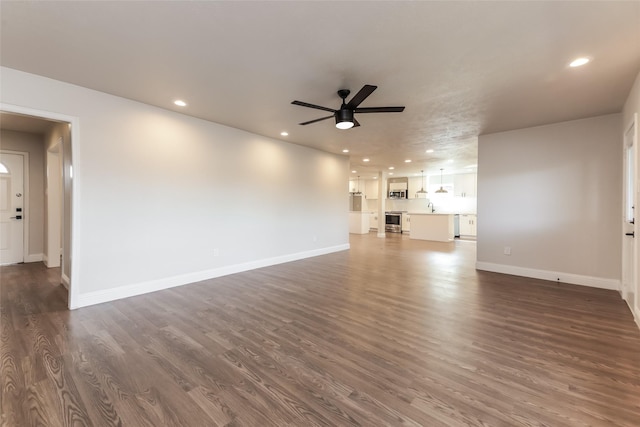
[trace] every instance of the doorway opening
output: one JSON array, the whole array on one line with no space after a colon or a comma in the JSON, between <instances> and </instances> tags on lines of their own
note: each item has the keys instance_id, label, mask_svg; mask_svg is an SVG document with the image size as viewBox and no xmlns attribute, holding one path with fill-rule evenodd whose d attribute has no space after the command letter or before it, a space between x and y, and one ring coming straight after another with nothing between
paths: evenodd
<instances>
[{"instance_id":1,"label":"doorway opening","mask_svg":"<svg viewBox=\"0 0 640 427\"><path fill-rule=\"evenodd\" d=\"M46 267L60 269L60 281L68 290L68 308L77 308L77 288L74 284L75 275L72 271L78 269L72 262L75 246L73 242L73 228L74 184L72 174L72 144L71 131L77 124L77 118L21 107L3 104L0 108L0 128L5 136L10 134L11 138L3 138L3 153L6 147L33 152L25 162L30 168L28 173L25 169L25 179L31 178L31 184L25 186L24 194L25 198L35 200L30 207L23 207L22 216L24 227L23 238L25 255L21 262L31 262L42 261ZM28 140L37 135L41 136L39 148ZM6 140L12 139L12 147Z\"/></svg>"}]
</instances>

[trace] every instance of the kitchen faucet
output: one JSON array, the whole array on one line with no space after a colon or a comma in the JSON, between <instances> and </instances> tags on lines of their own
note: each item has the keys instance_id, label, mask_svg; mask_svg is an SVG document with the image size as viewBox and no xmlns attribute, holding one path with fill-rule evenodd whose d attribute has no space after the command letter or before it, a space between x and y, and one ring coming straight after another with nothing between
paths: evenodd
<instances>
[{"instance_id":1,"label":"kitchen faucet","mask_svg":"<svg viewBox=\"0 0 640 427\"><path fill-rule=\"evenodd\" d=\"M434 213L435 212L435 208L432 202L429 202L427 206L427 208L431 207L431 213Z\"/></svg>"}]
</instances>

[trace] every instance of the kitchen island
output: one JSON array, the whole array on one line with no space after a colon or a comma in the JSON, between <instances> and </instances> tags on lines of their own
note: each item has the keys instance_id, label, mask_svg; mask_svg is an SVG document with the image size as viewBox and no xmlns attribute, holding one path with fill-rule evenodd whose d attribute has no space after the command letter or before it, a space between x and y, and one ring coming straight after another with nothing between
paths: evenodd
<instances>
[{"instance_id":1,"label":"kitchen island","mask_svg":"<svg viewBox=\"0 0 640 427\"><path fill-rule=\"evenodd\" d=\"M424 213L410 213L411 228L410 229L410 239L428 240L430 241L449 242L454 240L454 214Z\"/></svg>"}]
</instances>

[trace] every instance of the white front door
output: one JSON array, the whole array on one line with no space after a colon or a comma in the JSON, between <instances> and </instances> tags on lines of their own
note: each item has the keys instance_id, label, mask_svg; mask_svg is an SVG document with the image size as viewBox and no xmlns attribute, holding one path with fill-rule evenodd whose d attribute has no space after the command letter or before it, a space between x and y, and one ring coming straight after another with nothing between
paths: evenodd
<instances>
[{"instance_id":1,"label":"white front door","mask_svg":"<svg viewBox=\"0 0 640 427\"><path fill-rule=\"evenodd\" d=\"M24 261L23 240L24 202L23 174L24 164L24 156L17 154L0 153L0 265L14 264L19 263Z\"/></svg>"}]
</instances>

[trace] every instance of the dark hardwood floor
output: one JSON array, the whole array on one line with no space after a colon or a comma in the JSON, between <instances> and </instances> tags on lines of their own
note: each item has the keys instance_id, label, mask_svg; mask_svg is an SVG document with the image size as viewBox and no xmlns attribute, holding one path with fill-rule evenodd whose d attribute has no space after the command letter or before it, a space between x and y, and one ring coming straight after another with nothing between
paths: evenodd
<instances>
[{"instance_id":1,"label":"dark hardwood floor","mask_svg":"<svg viewBox=\"0 0 640 427\"><path fill-rule=\"evenodd\" d=\"M35 263L0 268L2 426L316 426L469 426L640 426L640 332L617 292L475 271L475 242L429 243L394 234L382 240L373 235L351 236L352 250L262 269L69 312L64 288L57 284L59 272Z\"/></svg>"}]
</instances>

